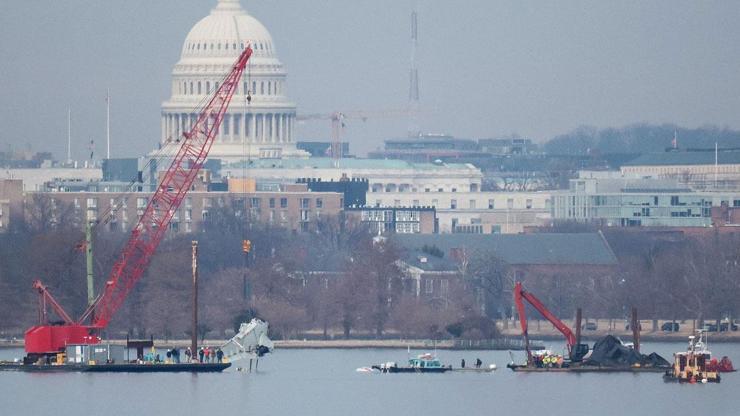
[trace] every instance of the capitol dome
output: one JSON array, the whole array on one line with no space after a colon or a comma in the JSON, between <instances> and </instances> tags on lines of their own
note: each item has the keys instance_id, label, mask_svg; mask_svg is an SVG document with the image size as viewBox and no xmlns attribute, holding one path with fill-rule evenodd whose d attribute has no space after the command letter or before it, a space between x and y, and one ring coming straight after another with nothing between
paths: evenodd
<instances>
[{"instance_id":1,"label":"capitol dome","mask_svg":"<svg viewBox=\"0 0 740 416\"><path fill-rule=\"evenodd\" d=\"M295 104L288 100L286 93L286 82L287 74L277 56L273 40L266 27L243 9L238 0L218 0L216 7L205 17L195 24L186 37L182 47L180 59L175 65L172 74L172 95L162 106L162 143L181 137L197 119L196 110L199 104L216 89L246 45L251 45L253 52L238 89L235 93L216 140L208 157L222 160L227 163L240 161L246 158L266 158L307 157L306 153L296 149L293 136L295 124ZM247 92L252 98L251 103L246 103Z\"/></svg>"}]
</instances>

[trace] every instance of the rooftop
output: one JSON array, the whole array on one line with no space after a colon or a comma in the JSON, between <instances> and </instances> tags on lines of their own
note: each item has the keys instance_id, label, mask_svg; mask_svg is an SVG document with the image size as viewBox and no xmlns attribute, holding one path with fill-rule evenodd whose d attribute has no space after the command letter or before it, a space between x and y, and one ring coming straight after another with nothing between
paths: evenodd
<instances>
[{"instance_id":1,"label":"rooftop","mask_svg":"<svg viewBox=\"0 0 740 416\"><path fill-rule=\"evenodd\" d=\"M458 264L451 254L457 250L465 250L472 254L493 255L511 265L590 265L609 266L617 264L617 259L606 241L600 233L536 233L532 234L457 234L407 235L397 234L392 239L404 250L403 258L407 264L424 270L447 271L458 271ZM424 246L438 248L443 254L442 258L423 251Z\"/></svg>"},{"instance_id":2,"label":"rooftop","mask_svg":"<svg viewBox=\"0 0 740 416\"><path fill-rule=\"evenodd\" d=\"M714 149L700 149L702 150L679 151L671 151L660 153L650 153L644 154L624 164L624 166L639 166L670 165L713 165L715 162L715 153ZM736 149L730 150L719 150L717 154L717 164L740 164L740 150Z\"/></svg>"},{"instance_id":3,"label":"rooftop","mask_svg":"<svg viewBox=\"0 0 740 416\"><path fill-rule=\"evenodd\" d=\"M445 163L441 164L427 163L414 163L402 160L390 159L372 159L346 158L339 160L339 168L346 169L366 169L370 170L393 169L402 170L406 169L413 170L465 169L468 170L478 170L473 165L461 163ZM310 158L306 159L258 159L249 161L249 168L266 169L334 169L334 160L331 158ZM234 169L243 167L245 162L241 161L229 165L228 168Z\"/></svg>"}]
</instances>

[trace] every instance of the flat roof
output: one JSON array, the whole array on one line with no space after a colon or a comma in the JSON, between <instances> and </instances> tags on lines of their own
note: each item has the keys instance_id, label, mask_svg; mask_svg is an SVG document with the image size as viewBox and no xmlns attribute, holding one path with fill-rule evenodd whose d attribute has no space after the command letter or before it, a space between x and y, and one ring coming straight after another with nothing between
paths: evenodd
<instances>
[{"instance_id":1,"label":"flat roof","mask_svg":"<svg viewBox=\"0 0 740 416\"><path fill-rule=\"evenodd\" d=\"M425 163L417 163L396 159L372 159L344 158L339 161L339 168L350 169L404 169L427 170L450 169L463 169L478 170L474 166L463 163L445 163L441 164ZM271 169L304 169L308 168L321 169L334 169L334 160L331 158L308 158L306 159L256 159L249 162L248 168ZM243 168L246 162L242 161L233 163L225 167L227 169Z\"/></svg>"},{"instance_id":2,"label":"flat roof","mask_svg":"<svg viewBox=\"0 0 740 416\"><path fill-rule=\"evenodd\" d=\"M714 149L706 149L708 150L684 151L671 151L659 153L646 153L624 164L623 166L645 166L690 165L715 165L715 154ZM719 150L717 153L717 163L721 165L730 164L740 164L740 151L736 150Z\"/></svg>"}]
</instances>

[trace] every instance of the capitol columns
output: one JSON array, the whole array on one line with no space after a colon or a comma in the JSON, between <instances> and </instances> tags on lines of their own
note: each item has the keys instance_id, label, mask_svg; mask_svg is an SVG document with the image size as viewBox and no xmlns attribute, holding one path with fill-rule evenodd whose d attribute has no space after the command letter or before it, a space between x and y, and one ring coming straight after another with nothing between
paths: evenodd
<instances>
[{"instance_id":1,"label":"capitol columns","mask_svg":"<svg viewBox=\"0 0 740 416\"><path fill-rule=\"evenodd\" d=\"M276 137L277 139L276 122L276 114L272 112L270 119L271 126L270 133L270 141L271 143L275 143L277 142Z\"/></svg>"},{"instance_id":2,"label":"capitol columns","mask_svg":"<svg viewBox=\"0 0 740 416\"><path fill-rule=\"evenodd\" d=\"M161 138L160 143L164 144L166 142L167 138L167 134L165 120L165 115L164 111L161 115L161 130L162 134Z\"/></svg>"}]
</instances>

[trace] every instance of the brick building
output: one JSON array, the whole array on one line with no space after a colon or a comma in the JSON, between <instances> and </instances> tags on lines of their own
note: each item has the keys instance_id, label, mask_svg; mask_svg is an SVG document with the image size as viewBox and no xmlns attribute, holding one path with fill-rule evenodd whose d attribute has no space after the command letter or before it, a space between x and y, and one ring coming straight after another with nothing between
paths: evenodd
<instances>
[{"instance_id":1,"label":"brick building","mask_svg":"<svg viewBox=\"0 0 740 416\"><path fill-rule=\"evenodd\" d=\"M211 184L202 177L197 180L173 218L170 227L173 232L195 232L201 229L204 220L219 210L257 222L273 224L297 231L311 231L322 218L340 215L344 203L342 192L310 192L305 185L295 184L282 185L271 191L250 191L246 192L210 191ZM70 188L62 185L49 187L54 192L21 192L22 185L11 183L15 188L9 188L7 180L0 182L0 202L0 209L9 206L11 213L27 214L38 196L50 198L50 210L60 210L64 206L72 206L75 219L83 220L104 220L105 230L128 232L134 226L148 203L151 192L140 192L122 193L119 186L94 182L88 184L83 190L59 191ZM16 188L16 193L8 190ZM106 189L116 189L109 193Z\"/></svg>"}]
</instances>

